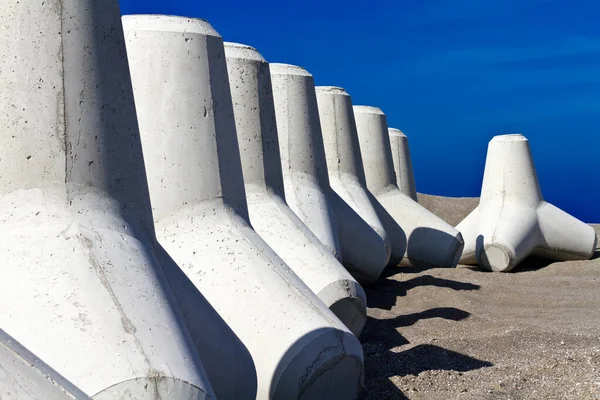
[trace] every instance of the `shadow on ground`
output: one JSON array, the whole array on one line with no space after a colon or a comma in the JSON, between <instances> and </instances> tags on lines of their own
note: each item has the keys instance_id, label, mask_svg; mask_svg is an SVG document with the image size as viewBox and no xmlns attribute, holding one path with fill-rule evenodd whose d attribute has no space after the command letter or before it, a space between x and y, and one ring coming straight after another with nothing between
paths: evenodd
<instances>
[{"instance_id":1,"label":"shadow on ground","mask_svg":"<svg viewBox=\"0 0 600 400\"><path fill-rule=\"evenodd\" d=\"M365 400L386 399L408 399L389 379L395 376L417 375L424 371L439 370L463 372L493 366L490 362L479 360L475 358L431 344L421 344L404 351L394 352L394 348L409 344L409 341L396 329L409 326L423 319L440 318L455 321L463 320L471 316L468 312L454 308L435 308L419 313L399 316L388 320L379 320L369 317L361 338L363 344L365 360L365 389L361 398Z\"/></svg>"},{"instance_id":2,"label":"shadow on ground","mask_svg":"<svg viewBox=\"0 0 600 400\"><path fill-rule=\"evenodd\" d=\"M398 347L409 345L409 341L399 332L399 328L411 326L421 320L437 318L453 321L460 321L469 317L471 313L452 307L440 307L413 314L401 315L388 319L377 319L370 316L361 336L365 359L365 388L361 400L388 399L409 399L389 378L397 376L417 375L424 371L441 370L464 372L492 366L490 362L480 360L431 344L420 344L400 352ZM395 306L397 298L405 296L409 290L421 286L432 286L448 288L456 290L478 290L480 285L438 278L428 275L420 276L401 282L386 278L399 272L405 272L405 267L401 271L394 269L392 274L388 273L374 285L366 288L368 307L390 310Z\"/></svg>"},{"instance_id":3,"label":"shadow on ground","mask_svg":"<svg viewBox=\"0 0 600 400\"><path fill-rule=\"evenodd\" d=\"M477 290L481 287L475 284L445 279L438 278L428 275L423 275L404 281L398 281L391 279L381 279L375 284L364 288L367 296L368 307L381 309L390 310L396 305L397 298L406 296L408 291L417 287L426 286L432 286L462 291L463 290ZM403 273L405 268L401 268Z\"/></svg>"},{"instance_id":4,"label":"shadow on ground","mask_svg":"<svg viewBox=\"0 0 600 400\"><path fill-rule=\"evenodd\" d=\"M535 271L546 267L556 262L556 260L552 260L536 256L528 256L511 271L509 271L513 273L528 272Z\"/></svg>"}]
</instances>

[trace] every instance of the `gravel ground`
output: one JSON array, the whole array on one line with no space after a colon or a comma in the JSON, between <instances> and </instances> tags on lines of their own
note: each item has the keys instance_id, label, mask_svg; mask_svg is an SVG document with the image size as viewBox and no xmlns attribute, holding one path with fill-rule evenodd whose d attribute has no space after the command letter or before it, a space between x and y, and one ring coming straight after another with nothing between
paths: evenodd
<instances>
[{"instance_id":1,"label":"gravel ground","mask_svg":"<svg viewBox=\"0 0 600 400\"><path fill-rule=\"evenodd\" d=\"M454 269L420 269L408 267L390 268L377 284L367 288L369 319L361 337L364 347L366 375L363 399L481 399L485 400L508 399L600 399L600 250L591 261L549 263L542 260L528 260L512 273L491 273L464 266ZM420 195L420 202L451 223L456 225L477 203L477 199L446 199Z\"/></svg>"}]
</instances>

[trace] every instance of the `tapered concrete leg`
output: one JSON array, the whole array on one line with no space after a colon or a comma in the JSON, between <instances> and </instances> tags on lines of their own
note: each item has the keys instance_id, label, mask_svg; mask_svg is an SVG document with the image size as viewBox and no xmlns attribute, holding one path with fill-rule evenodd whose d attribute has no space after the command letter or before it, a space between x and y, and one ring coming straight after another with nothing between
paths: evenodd
<instances>
[{"instance_id":1,"label":"tapered concrete leg","mask_svg":"<svg viewBox=\"0 0 600 400\"><path fill-rule=\"evenodd\" d=\"M266 242L292 269L298 276L336 315L355 335L359 335L366 321L366 297L362 288L300 219L293 212L285 202L282 173L269 66L262 56L253 47L232 43L224 43L233 103L250 219L253 227Z\"/></svg>"},{"instance_id":2,"label":"tapered concrete leg","mask_svg":"<svg viewBox=\"0 0 600 400\"><path fill-rule=\"evenodd\" d=\"M257 380L255 367L248 349L191 281L166 251L161 246L157 251L157 256L191 335L194 344L215 393L219 398L230 399L237 399L254 398L257 388Z\"/></svg>"},{"instance_id":3,"label":"tapered concrete leg","mask_svg":"<svg viewBox=\"0 0 600 400\"><path fill-rule=\"evenodd\" d=\"M455 267L462 252L463 240L459 232L400 191L396 182L386 117L380 109L367 106L353 106L368 189L376 200L373 204L391 240L392 250L390 265L395 265L399 263L440 267Z\"/></svg>"},{"instance_id":4,"label":"tapered concrete leg","mask_svg":"<svg viewBox=\"0 0 600 400\"><path fill-rule=\"evenodd\" d=\"M418 201L412 165L407 137L401 130L394 128L388 128L394 168L396 177L396 182L399 189L406 195L416 202Z\"/></svg>"},{"instance_id":5,"label":"tapered concrete leg","mask_svg":"<svg viewBox=\"0 0 600 400\"><path fill-rule=\"evenodd\" d=\"M91 400L88 396L47 365L6 333L0 329L0 398L4 400Z\"/></svg>"},{"instance_id":6,"label":"tapered concrete leg","mask_svg":"<svg viewBox=\"0 0 600 400\"><path fill-rule=\"evenodd\" d=\"M316 92L325 150L327 165L331 186L337 195L333 203L340 229L340 241L344 263L362 282L371 283L377 279L389 261L391 253L391 245L387 234L369 198L352 107L351 98L344 89L335 87L316 87Z\"/></svg>"},{"instance_id":7,"label":"tapered concrete leg","mask_svg":"<svg viewBox=\"0 0 600 400\"><path fill-rule=\"evenodd\" d=\"M464 244L463 251L460 258L460 263L465 264L477 264L476 250L477 246L476 244L479 239L480 241L482 237L480 237L474 231L473 233L465 232L464 229L460 232L464 239ZM476 207L461 223L464 227L471 227L475 228L478 225L480 208ZM463 236L463 231L465 234Z\"/></svg>"},{"instance_id":8,"label":"tapered concrete leg","mask_svg":"<svg viewBox=\"0 0 600 400\"><path fill-rule=\"evenodd\" d=\"M566 260L589 259L595 251L597 239L593 228L543 200L527 139L521 135L501 135L493 138L489 143L481 195L479 206L457 226L465 238L465 247L460 262L471 264L477 263L484 268L496 271L510 271L531 253L557 260Z\"/></svg>"},{"instance_id":9,"label":"tapered concrete leg","mask_svg":"<svg viewBox=\"0 0 600 400\"><path fill-rule=\"evenodd\" d=\"M377 280L383 269L389 261L388 248L391 250L391 246L386 248L385 243L381 236L345 201L335 192L331 195L331 203L335 212L336 218L340 221L339 226L339 237L340 243L343 253L344 266L355 276L358 281L364 284L372 284ZM364 250L370 249L374 251L370 254Z\"/></svg>"},{"instance_id":10,"label":"tapered concrete leg","mask_svg":"<svg viewBox=\"0 0 600 400\"><path fill-rule=\"evenodd\" d=\"M155 255L155 239L147 185L126 57L118 1L52 0L44 2L4 2L0 7L0 140L0 289L0 325L31 351L88 394L110 392L113 399L171 399L212 397L212 391ZM154 384L158 379L167 386L179 382L168 391ZM130 383L133 379L141 384L133 387Z\"/></svg>"},{"instance_id":11,"label":"tapered concrete leg","mask_svg":"<svg viewBox=\"0 0 600 400\"><path fill-rule=\"evenodd\" d=\"M340 398L348 381L360 388L363 377L362 350L357 339L268 246L250 226L226 63L222 39L207 21L169 16L127 16L123 19L137 109L159 241L247 347L254 360L258 383L256 398L298 398L317 384L324 384L318 398ZM328 368L340 373L333 379L325 382L320 378ZM357 389L347 398L355 398L359 394Z\"/></svg>"},{"instance_id":12,"label":"tapered concrete leg","mask_svg":"<svg viewBox=\"0 0 600 400\"><path fill-rule=\"evenodd\" d=\"M592 257L597 247L597 236L590 234L589 225L582 222L564 211L549 203L543 201L537 209L538 225L544 239L545 244L534 249L535 254L558 260L575 260L588 259Z\"/></svg>"},{"instance_id":13,"label":"tapered concrete leg","mask_svg":"<svg viewBox=\"0 0 600 400\"><path fill-rule=\"evenodd\" d=\"M338 231L339 227L331 201L333 194L329 181L313 78L311 74L301 67L285 64L270 63L270 68L273 90L275 108L286 200L290 207L321 241L338 259L342 260Z\"/></svg>"}]
</instances>

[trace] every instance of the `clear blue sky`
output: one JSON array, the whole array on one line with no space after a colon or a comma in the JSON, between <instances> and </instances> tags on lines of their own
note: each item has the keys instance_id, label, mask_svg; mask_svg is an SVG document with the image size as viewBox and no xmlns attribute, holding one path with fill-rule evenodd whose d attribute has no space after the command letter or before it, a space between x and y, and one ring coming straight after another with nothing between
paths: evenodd
<instances>
[{"instance_id":1,"label":"clear blue sky","mask_svg":"<svg viewBox=\"0 0 600 400\"><path fill-rule=\"evenodd\" d=\"M248 44L257 48L268 61L302 65L314 75L316 84L343 86L352 96L354 104L379 106L387 114L389 125L403 130L409 137L418 191L449 196L479 196L488 140L495 134L520 132L529 138L544 196L549 201L587 222L600 222L600 0L381 0L377 1L307 0L300 2L280 0L249 1L245 0L121 0L122 14L155 13L182 15L207 19L226 40Z\"/></svg>"}]
</instances>

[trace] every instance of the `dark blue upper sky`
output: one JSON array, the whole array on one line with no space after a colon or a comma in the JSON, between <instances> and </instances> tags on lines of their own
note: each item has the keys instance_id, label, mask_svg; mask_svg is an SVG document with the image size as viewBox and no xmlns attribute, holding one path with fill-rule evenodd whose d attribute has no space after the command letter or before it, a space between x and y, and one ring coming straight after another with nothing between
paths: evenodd
<instances>
[{"instance_id":1,"label":"dark blue upper sky","mask_svg":"<svg viewBox=\"0 0 600 400\"><path fill-rule=\"evenodd\" d=\"M418 191L449 196L479 196L487 144L494 134L521 133L529 138L543 193L547 200L587 222L600 222L600 160L597 156L600 142L600 0L381 0L377 1L307 0L300 2L277 0L248 1L244 0L121 0L122 14L153 13L184 15L208 20L226 40L255 46L268 61L301 65L314 75L316 84L342 86L351 94L354 104L379 106L387 115L389 125L403 130L409 137Z\"/></svg>"}]
</instances>

